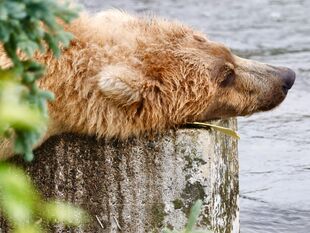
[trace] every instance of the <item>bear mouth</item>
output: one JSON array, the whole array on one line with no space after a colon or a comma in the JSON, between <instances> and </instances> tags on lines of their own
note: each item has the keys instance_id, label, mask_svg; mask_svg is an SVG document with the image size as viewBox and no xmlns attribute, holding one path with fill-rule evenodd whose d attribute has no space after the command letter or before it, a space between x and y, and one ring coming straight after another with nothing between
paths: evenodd
<instances>
[{"instance_id":1,"label":"bear mouth","mask_svg":"<svg viewBox=\"0 0 310 233\"><path fill-rule=\"evenodd\" d=\"M267 102L266 101L263 105L262 104L258 110L259 111L263 111L263 112L272 110L276 108L284 101L286 97L288 92L284 90L280 90L279 92L278 90L278 94L275 94L270 97L271 101Z\"/></svg>"}]
</instances>

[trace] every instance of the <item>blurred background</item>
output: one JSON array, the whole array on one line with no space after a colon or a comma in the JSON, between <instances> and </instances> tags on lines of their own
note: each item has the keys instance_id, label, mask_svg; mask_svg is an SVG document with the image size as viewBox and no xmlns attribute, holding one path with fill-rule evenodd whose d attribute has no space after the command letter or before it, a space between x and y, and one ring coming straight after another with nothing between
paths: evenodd
<instances>
[{"instance_id":1,"label":"blurred background","mask_svg":"<svg viewBox=\"0 0 310 233\"><path fill-rule=\"evenodd\" d=\"M239 119L239 130L241 137L239 145L240 167L240 203L241 233L310 233L310 227L310 16L310 0L249 0L245 1L229 0L164 0L80 0L89 10L94 12L104 9L117 8L140 13L150 12L171 19L177 19L206 33L210 39L224 43L240 56L276 65L288 66L297 72L297 80L284 103L273 111Z\"/></svg>"}]
</instances>

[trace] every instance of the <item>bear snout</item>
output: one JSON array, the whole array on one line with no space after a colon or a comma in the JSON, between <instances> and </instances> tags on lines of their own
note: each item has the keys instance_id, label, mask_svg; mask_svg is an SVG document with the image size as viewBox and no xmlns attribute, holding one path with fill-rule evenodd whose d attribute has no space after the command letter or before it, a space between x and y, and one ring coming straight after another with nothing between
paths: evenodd
<instances>
[{"instance_id":1,"label":"bear snout","mask_svg":"<svg viewBox=\"0 0 310 233\"><path fill-rule=\"evenodd\" d=\"M277 75L282 81L283 82L282 87L284 93L287 94L288 90L292 87L295 81L296 75L294 71L286 67L273 67L276 69Z\"/></svg>"}]
</instances>

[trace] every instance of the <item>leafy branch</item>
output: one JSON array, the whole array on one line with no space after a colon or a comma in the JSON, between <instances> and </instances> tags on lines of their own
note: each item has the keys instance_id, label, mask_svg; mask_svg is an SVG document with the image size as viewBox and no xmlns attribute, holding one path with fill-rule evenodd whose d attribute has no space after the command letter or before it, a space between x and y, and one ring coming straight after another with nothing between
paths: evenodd
<instances>
[{"instance_id":1,"label":"leafy branch","mask_svg":"<svg viewBox=\"0 0 310 233\"><path fill-rule=\"evenodd\" d=\"M33 144L37 142L45 128L48 120L46 102L53 99L53 94L38 88L36 81L44 74L44 66L34 61L33 57L36 51L43 53L50 49L56 56L60 56L60 46L68 46L72 35L64 31L59 22L68 23L77 16L76 11L69 10L68 5L60 5L53 0L0 0L0 58L2 62L0 66L0 136L15 138L15 153L25 154L25 159L29 161L33 158L32 149ZM37 191L25 173L14 166L1 162L0 167L0 206L1 212L8 221L14 233L39 233L44 230L41 222L61 222L67 225L79 225L88 220L85 212L68 204L60 202L45 201ZM9 60L5 62L4 53Z\"/></svg>"},{"instance_id":2,"label":"leafy branch","mask_svg":"<svg viewBox=\"0 0 310 233\"><path fill-rule=\"evenodd\" d=\"M0 67L0 136L10 137L13 133L15 140L14 148L15 153L24 154L24 158L28 161L33 159L32 147L38 140L46 127L48 117L47 113L46 100L53 100L53 93L39 89L36 82L44 74L44 66L36 62L32 58L36 51L44 52L48 49L52 51L55 56L59 56L61 50L59 45L68 46L73 35L64 31L62 27L58 22L68 23L77 16L76 11L69 9L68 4L60 5L53 0L2 0L0 3L0 41L4 50L12 64L8 67Z\"/></svg>"}]
</instances>

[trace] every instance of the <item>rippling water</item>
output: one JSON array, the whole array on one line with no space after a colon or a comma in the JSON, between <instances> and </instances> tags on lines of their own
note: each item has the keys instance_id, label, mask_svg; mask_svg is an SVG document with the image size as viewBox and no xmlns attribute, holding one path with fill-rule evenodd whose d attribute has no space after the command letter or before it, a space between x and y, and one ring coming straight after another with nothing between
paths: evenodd
<instances>
[{"instance_id":1,"label":"rippling water","mask_svg":"<svg viewBox=\"0 0 310 233\"><path fill-rule=\"evenodd\" d=\"M234 52L245 57L278 65L288 66L296 71L297 79L285 102L278 108L270 112L239 119L239 128L242 138L239 145L240 156L241 228L241 233L310 233L310 227L310 0L216 0L167 0L163 1L157 0L101 0L81 0L86 6L94 11L114 7L137 12L154 12L165 17L178 19L207 33L211 39L223 42L232 48Z\"/></svg>"}]
</instances>

